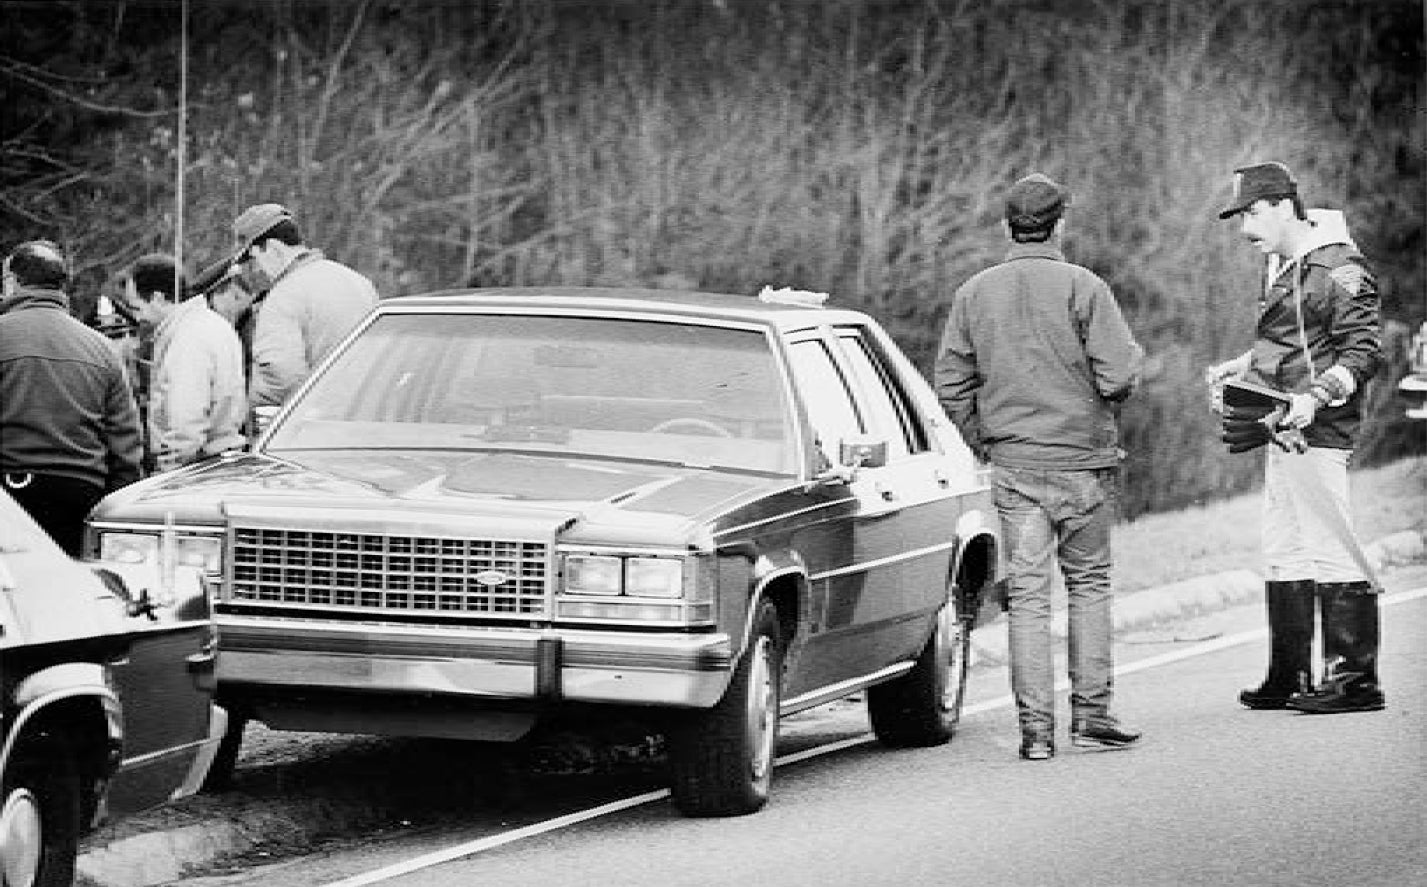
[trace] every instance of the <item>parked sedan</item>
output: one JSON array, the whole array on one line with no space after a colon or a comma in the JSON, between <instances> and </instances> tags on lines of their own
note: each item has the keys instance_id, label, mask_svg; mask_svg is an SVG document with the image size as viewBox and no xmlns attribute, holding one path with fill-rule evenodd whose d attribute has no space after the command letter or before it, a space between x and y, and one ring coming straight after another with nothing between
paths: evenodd
<instances>
[{"instance_id":1,"label":"parked sedan","mask_svg":"<svg viewBox=\"0 0 1427 887\"><path fill-rule=\"evenodd\" d=\"M125 815L198 790L224 734L225 716L213 705L217 639L204 581L198 571L117 564L86 565L70 559L5 492L0 492L0 884L4 887L64 887L73 881L78 838L107 818Z\"/></svg>"},{"instance_id":2,"label":"parked sedan","mask_svg":"<svg viewBox=\"0 0 1427 887\"><path fill-rule=\"evenodd\" d=\"M690 815L734 815L757 811L768 797L778 717L866 689L873 729L890 746L931 745L949 740L960 710L969 630L978 603L999 578L997 522L983 475L912 364L871 317L779 291L753 296L582 288L513 288L444 293L384 300L280 412L253 450L150 479L108 497L92 518L91 545L104 558L146 560L167 520L177 527L179 545L208 553L223 639L220 696L229 710L279 729L514 740L545 715L573 705L636 708L655 715L667 733L673 797Z\"/></svg>"}]
</instances>

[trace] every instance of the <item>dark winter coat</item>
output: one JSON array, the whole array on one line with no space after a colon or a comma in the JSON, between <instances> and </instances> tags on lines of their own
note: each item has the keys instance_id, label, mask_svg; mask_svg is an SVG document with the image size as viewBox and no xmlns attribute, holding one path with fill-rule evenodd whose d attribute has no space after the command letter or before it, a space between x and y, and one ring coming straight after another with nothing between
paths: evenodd
<instances>
[{"instance_id":1,"label":"dark winter coat","mask_svg":"<svg viewBox=\"0 0 1427 887\"><path fill-rule=\"evenodd\" d=\"M0 469L5 472L49 474L78 479L110 491L140 478L142 447L138 415L131 390L115 346L104 336L70 316L66 294L58 290L23 287L0 305Z\"/></svg>"}]
</instances>

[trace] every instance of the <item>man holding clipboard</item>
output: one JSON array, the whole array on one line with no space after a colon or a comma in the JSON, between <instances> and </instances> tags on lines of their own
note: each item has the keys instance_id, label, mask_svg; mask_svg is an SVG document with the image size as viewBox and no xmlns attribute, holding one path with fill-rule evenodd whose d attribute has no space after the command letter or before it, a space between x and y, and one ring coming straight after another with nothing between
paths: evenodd
<instances>
[{"instance_id":1,"label":"man holding clipboard","mask_svg":"<svg viewBox=\"0 0 1427 887\"><path fill-rule=\"evenodd\" d=\"M1378 585L1352 528L1348 496L1348 463L1359 429L1363 388L1380 363L1379 303L1376 282L1351 238L1340 211L1305 210L1293 176L1284 165L1270 162L1237 169L1234 202L1219 214L1222 220L1240 215L1242 234L1268 258L1254 346L1243 355L1210 368L1204 375L1222 403L1224 436L1231 453L1266 447L1263 519L1263 548L1267 571L1266 595L1271 647L1268 675L1259 687L1241 692L1239 702L1251 709L1288 709L1317 714L1382 710L1385 703L1376 672L1379 642ZM1316 602L1322 629L1323 675L1315 689L1312 684L1311 652Z\"/></svg>"}]
</instances>

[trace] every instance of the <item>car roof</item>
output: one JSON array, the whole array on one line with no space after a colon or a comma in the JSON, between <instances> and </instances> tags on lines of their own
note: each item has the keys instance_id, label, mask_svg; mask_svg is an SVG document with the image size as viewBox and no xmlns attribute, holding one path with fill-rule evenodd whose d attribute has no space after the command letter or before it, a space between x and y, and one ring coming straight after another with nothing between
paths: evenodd
<instances>
[{"instance_id":1,"label":"car roof","mask_svg":"<svg viewBox=\"0 0 1427 887\"><path fill-rule=\"evenodd\" d=\"M763 301L757 296L645 288L558 286L542 287L515 287L455 289L415 295L384 298L378 306L385 313L439 309L497 309L506 307L554 313L577 312L655 314L711 320L724 320L769 325L785 331L832 323L869 323L869 317L860 311L778 301Z\"/></svg>"}]
</instances>

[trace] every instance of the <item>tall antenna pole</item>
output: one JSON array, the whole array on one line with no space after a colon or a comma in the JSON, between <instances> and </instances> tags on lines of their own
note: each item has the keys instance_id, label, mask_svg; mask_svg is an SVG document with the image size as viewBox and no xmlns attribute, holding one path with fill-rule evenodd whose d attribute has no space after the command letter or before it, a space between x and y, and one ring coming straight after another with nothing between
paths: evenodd
<instances>
[{"instance_id":1,"label":"tall antenna pole","mask_svg":"<svg viewBox=\"0 0 1427 887\"><path fill-rule=\"evenodd\" d=\"M174 249L175 277L173 290L176 301L184 297L181 287L184 276L185 191L187 143L187 118L188 62L188 23L189 5L188 0L180 0L180 74L177 134L177 160L175 206L175 238Z\"/></svg>"}]
</instances>

